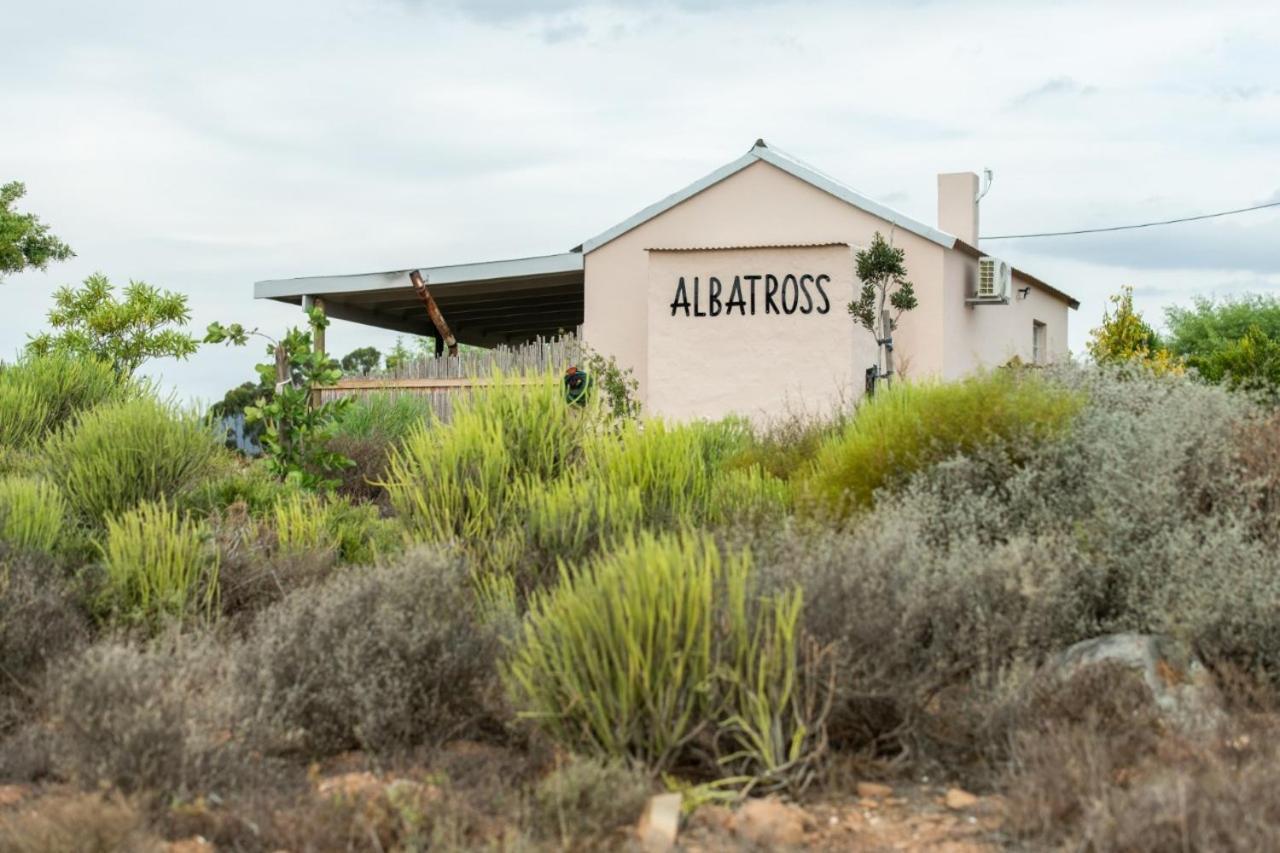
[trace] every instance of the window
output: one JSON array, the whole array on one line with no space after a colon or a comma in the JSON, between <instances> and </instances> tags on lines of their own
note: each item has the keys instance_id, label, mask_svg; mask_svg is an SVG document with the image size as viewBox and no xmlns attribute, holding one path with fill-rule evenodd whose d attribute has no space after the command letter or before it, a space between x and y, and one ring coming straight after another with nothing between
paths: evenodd
<instances>
[{"instance_id":1,"label":"window","mask_svg":"<svg viewBox=\"0 0 1280 853\"><path fill-rule=\"evenodd\" d=\"M1037 365L1047 363L1047 328L1045 323L1038 321L1033 321L1032 362Z\"/></svg>"}]
</instances>

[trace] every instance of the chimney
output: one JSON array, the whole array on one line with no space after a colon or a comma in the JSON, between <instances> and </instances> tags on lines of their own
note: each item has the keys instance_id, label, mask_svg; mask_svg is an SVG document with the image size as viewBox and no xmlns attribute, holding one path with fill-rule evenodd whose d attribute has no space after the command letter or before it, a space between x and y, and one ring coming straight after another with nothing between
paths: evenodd
<instances>
[{"instance_id":1,"label":"chimney","mask_svg":"<svg viewBox=\"0 0 1280 853\"><path fill-rule=\"evenodd\" d=\"M970 172L938 174L938 229L956 236L960 240L976 248L978 244L979 224L978 202L979 178L977 174Z\"/></svg>"}]
</instances>

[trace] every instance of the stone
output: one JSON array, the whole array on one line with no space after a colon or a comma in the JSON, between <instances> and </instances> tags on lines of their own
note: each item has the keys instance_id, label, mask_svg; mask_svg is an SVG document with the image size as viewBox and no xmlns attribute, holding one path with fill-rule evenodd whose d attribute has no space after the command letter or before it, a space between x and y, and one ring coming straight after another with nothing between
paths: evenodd
<instances>
[{"instance_id":1,"label":"stone","mask_svg":"<svg viewBox=\"0 0 1280 853\"><path fill-rule=\"evenodd\" d=\"M775 797L769 797L749 800L738 809L732 825L734 834L746 842L768 849L794 847L803 844L806 828L806 816L802 810L786 803Z\"/></svg>"},{"instance_id":2,"label":"stone","mask_svg":"<svg viewBox=\"0 0 1280 853\"><path fill-rule=\"evenodd\" d=\"M893 787L884 784L871 782L859 782L856 786L856 793L861 798L871 799L886 798L891 796L893 792Z\"/></svg>"},{"instance_id":3,"label":"stone","mask_svg":"<svg viewBox=\"0 0 1280 853\"><path fill-rule=\"evenodd\" d=\"M1141 678L1151 695L1156 709L1169 722L1186 731L1202 731L1212 728L1222 717L1220 698L1210 673L1187 646L1166 636L1139 634L1117 634L1102 636L1073 645L1050 661L1044 674L1063 683L1092 667L1119 664Z\"/></svg>"},{"instance_id":4,"label":"stone","mask_svg":"<svg viewBox=\"0 0 1280 853\"><path fill-rule=\"evenodd\" d=\"M944 798L944 803L947 808L958 811L971 809L978 805L980 799L973 794L959 788L951 788L946 791Z\"/></svg>"},{"instance_id":5,"label":"stone","mask_svg":"<svg viewBox=\"0 0 1280 853\"><path fill-rule=\"evenodd\" d=\"M678 831L682 798L681 793L669 793L650 797L637 826L636 832L641 848L648 853L664 853L673 849Z\"/></svg>"}]
</instances>

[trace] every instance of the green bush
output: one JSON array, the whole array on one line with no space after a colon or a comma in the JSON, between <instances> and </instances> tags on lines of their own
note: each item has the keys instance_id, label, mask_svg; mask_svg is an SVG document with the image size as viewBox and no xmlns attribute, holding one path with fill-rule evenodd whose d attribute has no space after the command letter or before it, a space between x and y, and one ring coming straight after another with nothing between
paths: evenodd
<instances>
[{"instance_id":1,"label":"green bush","mask_svg":"<svg viewBox=\"0 0 1280 853\"><path fill-rule=\"evenodd\" d=\"M385 440L402 439L416 427L429 423L433 420L434 411L428 398L411 394L393 394L384 392L368 395L358 399L339 416L334 428L334 436L358 439L378 438Z\"/></svg>"},{"instance_id":2,"label":"green bush","mask_svg":"<svg viewBox=\"0 0 1280 853\"><path fill-rule=\"evenodd\" d=\"M181 498L181 505L193 512L208 515L224 510L240 502L255 519L270 516L278 503L301 491L301 487L296 484L284 481L274 475L265 460L243 461L228 453L223 464L214 464L212 473Z\"/></svg>"},{"instance_id":3,"label":"green bush","mask_svg":"<svg viewBox=\"0 0 1280 853\"><path fill-rule=\"evenodd\" d=\"M72 420L77 414L101 404L122 399L133 392L129 385L120 381L109 364L86 358L77 358L65 353L55 353L44 356L26 356L13 365L0 367L0 444L16 447L35 446L49 433Z\"/></svg>"},{"instance_id":4,"label":"green bush","mask_svg":"<svg viewBox=\"0 0 1280 853\"><path fill-rule=\"evenodd\" d=\"M884 391L862 404L846 427L822 446L806 480L806 495L840 514L872 505L877 490L903 481L917 471L957 454L970 453L988 443L1014 443L1027 438L1045 437L1060 431L1081 405L1081 399L1046 382L1034 373L1002 370L950 383L910 383Z\"/></svg>"},{"instance_id":5,"label":"green bush","mask_svg":"<svg viewBox=\"0 0 1280 853\"><path fill-rule=\"evenodd\" d=\"M563 567L560 585L531 596L528 616L505 671L514 704L563 746L612 758L639 760L655 770L692 767L760 785L805 784L823 747L823 711L817 675L797 630L801 606L799 590L782 591L766 601L753 594L751 560L745 553L723 559L710 537L692 535L634 539L579 569Z\"/></svg>"},{"instance_id":6,"label":"green bush","mask_svg":"<svg viewBox=\"0 0 1280 853\"><path fill-rule=\"evenodd\" d=\"M118 517L109 516L106 525L106 541L102 551L106 580L107 603L113 613L126 620L153 624L164 617L182 618L194 614L210 616L216 613L218 590L218 559L205 527L161 501L155 503L144 503Z\"/></svg>"},{"instance_id":7,"label":"green bush","mask_svg":"<svg viewBox=\"0 0 1280 853\"><path fill-rule=\"evenodd\" d=\"M292 555L307 552L332 552L346 562L371 562L377 557L397 551L401 545L398 525L393 521L381 518L376 507L367 504L353 505L341 498L304 493L293 493L278 501L273 512L273 519L278 551L283 554Z\"/></svg>"},{"instance_id":8,"label":"green bush","mask_svg":"<svg viewBox=\"0 0 1280 853\"><path fill-rule=\"evenodd\" d=\"M589 849L592 844L599 845L610 832L632 828L639 819L653 787L648 775L619 760L604 760L573 756L537 783L532 793L534 828L541 837L558 841L562 849Z\"/></svg>"},{"instance_id":9,"label":"green bush","mask_svg":"<svg viewBox=\"0 0 1280 853\"><path fill-rule=\"evenodd\" d=\"M144 397L103 405L86 412L71 426L48 439L43 450L45 472L60 488L73 510L87 521L97 524L107 515L123 512L143 501L180 498L194 488L215 469L217 460L224 452L214 431L200 420L155 399Z\"/></svg>"},{"instance_id":10,"label":"green bush","mask_svg":"<svg viewBox=\"0 0 1280 853\"><path fill-rule=\"evenodd\" d=\"M1280 297L1252 294L1218 301L1197 297L1192 308L1171 307L1166 310L1170 349L1198 371L1201 376L1213 382L1227 381L1234 385L1280 387Z\"/></svg>"},{"instance_id":11,"label":"green bush","mask_svg":"<svg viewBox=\"0 0 1280 853\"><path fill-rule=\"evenodd\" d=\"M548 482L560 474L579 450L591 413L565 404L559 386L550 380L528 385L504 380L459 400L448 426L435 421L415 426L400 446L392 451L384 485L393 507L414 535L429 542L454 538L480 542L511 522L511 500L517 478L526 477Z\"/></svg>"},{"instance_id":12,"label":"green bush","mask_svg":"<svg viewBox=\"0 0 1280 853\"><path fill-rule=\"evenodd\" d=\"M338 574L327 583L297 591L259 616L237 659L237 679L243 689L244 717L254 721L270 749L298 749L321 756L356 747L384 751L480 735L493 726L499 637L481 618L465 564L442 553L414 552L394 564Z\"/></svg>"},{"instance_id":13,"label":"green bush","mask_svg":"<svg viewBox=\"0 0 1280 853\"><path fill-rule=\"evenodd\" d=\"M0 476L0 540L16 547L46 552L53 552L61 539L67 513L66 503L56 488L44 480L14 476Z\"/></svg>"}]
</instances>

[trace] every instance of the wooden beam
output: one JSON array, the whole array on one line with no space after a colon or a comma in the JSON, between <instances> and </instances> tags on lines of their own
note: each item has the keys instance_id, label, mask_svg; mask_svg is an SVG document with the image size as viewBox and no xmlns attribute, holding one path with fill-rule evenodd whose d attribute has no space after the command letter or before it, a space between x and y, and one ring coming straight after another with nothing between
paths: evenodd
<instances>
[{"instance_id":1,"label":"wooden beam","mask_svg":"<svg viewBox=\"0 0 1280 853\"><path fill-rule=\"evenodd\" d=\"M448 347L449 355L456 356L458 351L457 341L447 324L419 271L415 270L410 273L410 279L415 290L425 305L428 314L440 337Z\"/></svg>"}]
</instances>

